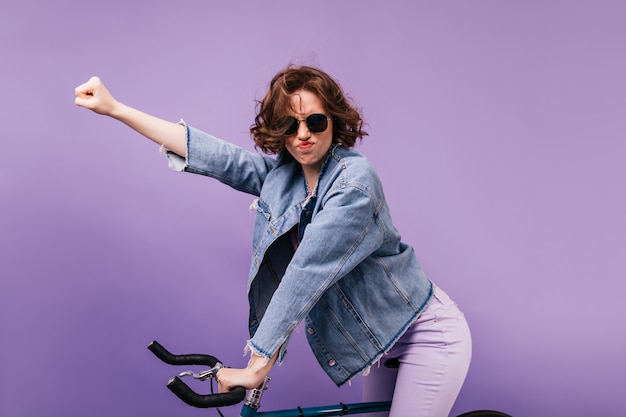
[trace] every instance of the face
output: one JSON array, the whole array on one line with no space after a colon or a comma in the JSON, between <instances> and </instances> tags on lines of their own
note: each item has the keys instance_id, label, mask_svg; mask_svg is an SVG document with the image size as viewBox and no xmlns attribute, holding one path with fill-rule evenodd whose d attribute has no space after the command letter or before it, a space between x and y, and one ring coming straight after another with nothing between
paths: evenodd
<instances>
[{"instance_id":1,"label":"face","mask_svg":"<svg viewBox=\"0 0 626 417\"><path fill-rule=\"evenodd\" d=\"M310 131L305 121L307 117L313 114L323 114L329 117L327 113L324 105L318 96L311 92L303 90L295 92L292 98L292 108L288 114L300 121L296 134L285 137L285 146L287 150L302 166L305 175L310 176L317 176L325 159L333 139L333 133L332 119L328 121L328 126L323 132L315 133Z\"/></svg>"}]
</instances>

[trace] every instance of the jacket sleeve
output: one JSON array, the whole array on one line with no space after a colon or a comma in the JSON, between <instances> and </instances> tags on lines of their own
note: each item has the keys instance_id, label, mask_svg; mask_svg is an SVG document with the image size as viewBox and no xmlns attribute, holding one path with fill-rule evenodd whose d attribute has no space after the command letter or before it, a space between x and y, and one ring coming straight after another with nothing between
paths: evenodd
<instances>
[{"instance_id":1,"label":"jacket sleeve","mask_svg":"<svg viewBox=\"0 0 626 417\"><path fill-rule=\"evenodd\" d=\"M192 127L187 126L187 155L186 159L168 150L164 150L170 165L173 170L189 172L212 177L237 190L250 194L258 196L266 176L276 164L276 160L271 157L248 151L240 147L210 135Z\"/></svg>"},{"instance_id":2,"label":"jacket sleeve","mask_svg":"<svg viewBox=\"0 0 626 417\"><path fill-rule=\"evenodd\" d=\"M370 197L371 191L357 185L348 184L332 190L323 199L323 208L317 212L306 229L304 236L275 293L255 334L248 342L248 348L259 355L269 358L278 350L284 347L291 333L297 325L309 312L327 289L353 269L368 256L377 250L383 244L384 234L379 225L377 215L380 208L375 202L381 200Z\"/></svg>"}]
</instances>

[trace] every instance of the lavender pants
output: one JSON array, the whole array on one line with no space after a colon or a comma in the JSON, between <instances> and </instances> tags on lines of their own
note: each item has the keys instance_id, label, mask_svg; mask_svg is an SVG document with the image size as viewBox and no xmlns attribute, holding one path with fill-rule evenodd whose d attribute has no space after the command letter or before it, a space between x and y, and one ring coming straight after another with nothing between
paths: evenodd
<instances>
[{"instance_id":1,"label":"lavender pants","mask_svg":"<svg viewBox=\"0 0 626 417\"><path fill-rule=\"evenodd\" d=\"M393 400L390 413L375 413L366 415L380 417L447 417L460 391L469 367L471 356L471 337L469 328L462 312L444 291L435 286L433 297L416 321L381 360L379 366L372 366L369 374L363 380L364 401L382 401ZM383 365L389 359L397 360L399 367L393 369Z\"/></svg>"}]
</instances>

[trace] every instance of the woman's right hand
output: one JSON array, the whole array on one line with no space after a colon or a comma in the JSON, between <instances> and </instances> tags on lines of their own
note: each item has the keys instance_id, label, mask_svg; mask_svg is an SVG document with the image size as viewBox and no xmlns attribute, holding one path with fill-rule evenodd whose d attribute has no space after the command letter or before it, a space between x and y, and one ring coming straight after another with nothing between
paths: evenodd
<instances>
[{"instance_id":1,"label":"woman's right hand","mask_svg":"<svg viewBox=\"0 0 626 417\"><path fill-rule=\"evenodd\" d=\"M93 111L99 114L111 116L114 112L119 103L115 99L106 88L100 78L93 76L86 83L82 84L75 89L76 98L75 99L75 104Z\"/></svg>"}]
</instances>

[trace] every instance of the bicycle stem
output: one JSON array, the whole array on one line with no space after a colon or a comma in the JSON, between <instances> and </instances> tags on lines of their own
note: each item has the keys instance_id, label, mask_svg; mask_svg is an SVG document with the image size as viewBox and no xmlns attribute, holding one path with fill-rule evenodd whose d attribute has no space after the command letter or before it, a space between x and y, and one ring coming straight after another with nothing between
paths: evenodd
<instances>
[{"instance_id":1,"label":"bicycle stem","mask_svg":"<svg viewBox=\"0 0 626 417\"><path fill-rule=\"evenodd\" d=\"M256 410L260 407L260 403L263 392L268 389L267 383L270 381L270 377L266 377L263 382L260 386L249 391L248 395L244 402L245 406L252 408Z\"/></svg>"}]
</instances>

